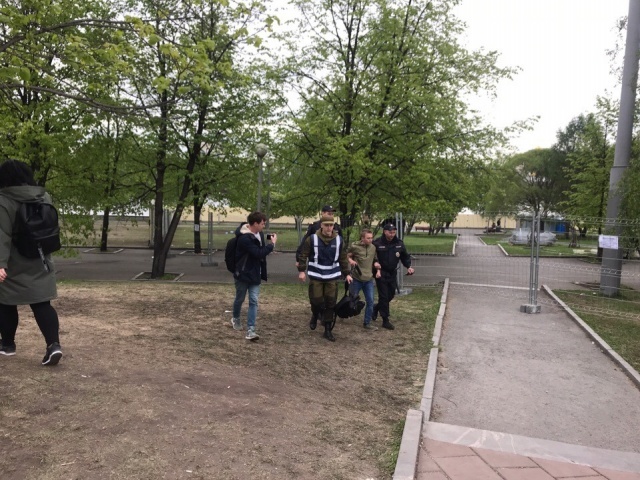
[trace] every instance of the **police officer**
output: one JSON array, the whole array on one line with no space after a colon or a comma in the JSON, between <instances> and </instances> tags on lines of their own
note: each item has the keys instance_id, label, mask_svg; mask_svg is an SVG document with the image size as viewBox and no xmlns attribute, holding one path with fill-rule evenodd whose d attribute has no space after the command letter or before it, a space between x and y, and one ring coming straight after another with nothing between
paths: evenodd
<instances>
[{"instance_id":1,"label":"police officer","mask_svg":"<svg viewBox=\"0 0 640 480\"><path fill-rule=\"evenodd\" d=\"M399 260L407 269L407 274L411 275L415 272L411 265L411 258L407 251L403 241L396 236L397 230L396 226L391 223L386 223L383 228L383 235L373 242L376 249L377 258L381 268L381 276L375 280L378 292L378 303L374 306L373 319L374 321L380 313L383 320L382 327L390 330L394 330L394 326L389 320L389 302L394 298L397 287L397 281L396 274Z\"/></svg>"}]
</instances>

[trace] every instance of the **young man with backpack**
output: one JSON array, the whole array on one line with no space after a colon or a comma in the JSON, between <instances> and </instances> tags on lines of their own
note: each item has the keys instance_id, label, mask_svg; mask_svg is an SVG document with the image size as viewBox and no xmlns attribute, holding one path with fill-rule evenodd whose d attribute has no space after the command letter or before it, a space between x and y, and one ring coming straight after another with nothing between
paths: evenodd
<instances>
[{"instance_id":1,"label":"young man with backpack","mask_svg":"<svg viewBox=\"0 0 640 480\"><path fill-rule=\"evenodd\" d=\"M56 311L49 302L57 296L55 275L50 253L59 248L60 244L57 229L57 217L49 196L35 181L31 170L27 164L13 159L0 164L0 356L12 356L16 354L15 337L19 321L17 305L30 305L37 324L46 340L46 352L41 364L49 366L56 365L63 356L59 341L59 319Z\"/></svg>"},{"instance_id":2,"label":"young man with backpack","mask_svg":"<svg viewBox=\"0 0 640 480\"><path fill-rule=\"evenodd\" d=\"M266 216L260 212L252 212L247 219L247 223L242 224L236 231L234 275L236 294L233 306L233 316L231 322L234 329L239 330L243 329L240 317L242 305L248 291L249 295L249 306L247 314L247 332L245 338L249 340L258 340L259 336L256 332L256 323L260 285L262 280L267 281L267 268L266 257L274 250L277 240L277 234L271 234L270 243L266 244L263 232L266 222ZM227 268L231 267L228 263Z\"/></svg>"}]
</instances>

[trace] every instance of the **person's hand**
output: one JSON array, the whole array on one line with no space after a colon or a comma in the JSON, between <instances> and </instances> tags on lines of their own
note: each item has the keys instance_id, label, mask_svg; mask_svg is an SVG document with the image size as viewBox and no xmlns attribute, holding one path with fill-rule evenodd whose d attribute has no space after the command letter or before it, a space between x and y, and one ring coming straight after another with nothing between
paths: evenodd
<instances>
[{"instance_id":1,"label":"person's hand","mask_svg":"<svg viewBox=\"0 0 640 480\"><path fill-rule=\"evenodd\" d=\"M271 239L270 239L273 245L275 246L277 241L277 235L276 233L272 233L271 235Z\"/></svg>"},{"instance_id":2,"label":"person's hand","mask_svg":"<svg viewBox=\"0 0 640 480\"><path fill-rule=\"evenodd\" d=\"M348 263L349 261L350 266L352 266L352 267L357 265L357 261L356 261L353 259L352 258L348 258Z\"/></svg>"},{"instance_id":3,"label":"person's hand","mask_svg":"<svg viewBox=\"0 0 640 480\"><path fill-rule=\"evenodd\" d=\"M347 275L346 278L347 283L350 284L352 283L353 279L351 275Z\"/></svg>"},{"instance_id":4,"label":"person's hand","mask_svg":"<svg viewBox=\"0 0 640 480\"><path fill-rule=\"evenodd\" d=\"M375 278L381 278L381 271L379 270L377 270L375 276Z\"/></svg>"},{"instance_id":5,"label":"person's hand","mask_svg":"<svg viewBox=\"0 0 640 480\"><path fill-rule=\"evenodd\" d=\"M299 272L299 273L298 277L300 281L304 282L306 277L306 276L305 272Z\"/></svg>"},{"instance_id":6,"label":"person's hand","mask_svg":"<svg viewBox=\"0 0 640 480\"><path fill-rule=\"evenodd\" d=\"M377 270L381 270L381 266L379 262L375 262L373 265Z\"/></svg>"},{"instance_id":7,"label":"person's hand","mask_svg":"<svg viewBox=\"0 0 640 480\"><path fill-rule=\"evenodd\" d=\"M411 267L410 266L407 270L407 275L413 275L415 270Z\"/></svg>"},{"instance_id":8,"label":"person's hand","mask_svg":"<svg viewBox=\"0 0 640 480\"><path fill-rule=\"evenodd\" d=\"M7 277L7 274L5 268L0 268L0 283L4 281Z\"/></svg>"}]
</instances>

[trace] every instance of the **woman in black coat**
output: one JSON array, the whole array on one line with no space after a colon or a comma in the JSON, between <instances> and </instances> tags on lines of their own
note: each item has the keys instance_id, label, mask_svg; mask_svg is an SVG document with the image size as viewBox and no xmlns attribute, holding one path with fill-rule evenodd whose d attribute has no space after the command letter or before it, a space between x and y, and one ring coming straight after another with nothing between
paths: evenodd
<instances>
[{"instance_id":1,"label":"woman in black coat","mask_svg":"<svg viewBox=\"0 0 640 480\"><path fill-rule=\"evenodd\" d=\"M62 356L59 340L59 322L57 312L49 302L57 296L55 273L51 259L48 254L44 260L40 258L28 258L20 254L12 238L16 215L21 204L27 202L52 202L43 187L37 186L31 170L27 164L16 160L7 160L0 165L0 338L0 356L13 356L16 352L15 336L19 321L17 305L30 305L38 325L46 341L46 353L42 361L42 365L56 365Z\"/></svg>"}]
</instances>

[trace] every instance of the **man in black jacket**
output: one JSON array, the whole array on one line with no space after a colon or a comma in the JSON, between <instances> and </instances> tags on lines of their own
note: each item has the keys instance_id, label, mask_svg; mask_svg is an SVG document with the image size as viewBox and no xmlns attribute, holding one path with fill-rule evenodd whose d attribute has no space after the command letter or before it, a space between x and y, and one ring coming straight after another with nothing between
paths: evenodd
<instances>
[{"instance_id":1,"label":"man in black jacket","mask_svg":"<svg viewBox=\"0 0 640 480\"><path fill-rule=\"evenodd\" d=\"M411 265L411 258L407 251L403 241L396 236L397 230L396 226L390 222L383 226L383 235L373 242L376 249L376 253L378 261L381 267L381 276L375 280L378 292L378 303L374 306L373 321L377 318L379 312L383 319L382 327L391 330L395 329L393 325L389 320L389 302L394 298L397 287L396 272L400 261L407 269L407 274L411 275L415 272Z\"/></svg>"},{"instance_id":2,"label":"man in black jacket","mask_svg":"<svg viewBox=\"0 0 640 480\"><path fill-rule=\"evenodd\" d=\"M249 306L247 316L247 332L245 338L249 340L257 340L259 337L255 330L260 286L262 280L267 281L267 270L266 257L274 250L277 239L277 234L271 234L271 244L265 244L265 238L262 232L266 223L266 216L260 212L252 212L247 219L248 223L242 224L236 231L237 240L236 255L237 274L234 275L236 294L233 306L233 312L232 325L235 330L242 330L242 324L240 318L241 308L248 291L249 294Z\"/></svg>"}]
</instances>

